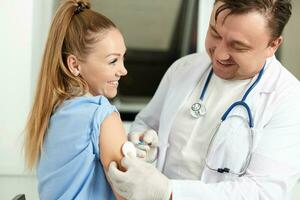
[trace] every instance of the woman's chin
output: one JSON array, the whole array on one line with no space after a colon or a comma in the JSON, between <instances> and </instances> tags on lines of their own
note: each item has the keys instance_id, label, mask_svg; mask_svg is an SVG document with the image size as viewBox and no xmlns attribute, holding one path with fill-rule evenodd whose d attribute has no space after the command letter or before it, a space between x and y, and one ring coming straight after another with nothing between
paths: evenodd
<instances>
[{"instance_id":1,"label":"woman's chin","mask_svg":"<svg viewBox=\"0 0 300 200\"><path fill-rule=\"evenodd\" d=\"M111 91L113 92L109 92L103 95L107 98L110 99L111 99L115 97L116 97L117 93L117 91Z\"/></svg>"}]
</instances>

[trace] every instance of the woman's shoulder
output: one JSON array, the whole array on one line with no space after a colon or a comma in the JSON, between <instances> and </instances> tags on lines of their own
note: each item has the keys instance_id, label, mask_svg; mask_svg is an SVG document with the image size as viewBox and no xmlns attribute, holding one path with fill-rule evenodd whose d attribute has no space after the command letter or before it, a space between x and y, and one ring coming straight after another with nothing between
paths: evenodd
<instances>
[{"instance_id":1,"label":"woman's shoulder","mask_svg":"<svg viewBox=\"0 0 300 200\"><path fill-rule=\"evenodd\" d=\"M115 107L111 105L107 99L103 96L96 96L92 97L82 96L71 99L65 101L56 111L51 117L45 141L44 146L48 151L48 153L55 152L57 148L67 149L71 150L65 156L65 160L75 156L84 149L92 143L93 149L98 149L98 142L99 128L104 119L112 112L116 111Z\"/></svg>"},{"instance_id":2,"label":"woman's shoulder","mask_svg":"<svg viewBox=\"0 0 300 200\"><path fill-rule=\"evenodd\" d=\"M83 126L84 127L88 125L90 126L93 125L98 127L105 117L110 113L117 110L109 101L106 97L102 96L79 96L81 97L76 97L65 101L58 107L51 117L50 122L50 126L61 126L62 123L65 123L65 128L69 127L66 125L70 124L71 126L70 128L74 126L79 127Z\"/></svg>"},{"instance_id":3,"label":"woman's shoulder","mask_svg":"<svg viewBox=\"0 0 300 200\"><path fill-rule=\"evenodd\" d=\"M97 96L82 96L76 97L66 100L56 109L55 114L60 114L61 112L65 113L66 112L75 112L79 114L80 113L87 113L93 111L94 111L100 107L102 107L104 110L107 106L108 107L112 106L108 99L104 96L101 95Z\"/></svg>"},{"instance_id":4,"label":"woman's shoulder","mask_svg":"<svg viewBox=\"0 0 300 200\"><path fill-rule=\"evenodd\" d=\"M75 106L90 105L98 106L101 105L111 105L109 101L106 97L102 95L94 96L89 95L85 95L83 96L75 97L71 99L65 101L64 103L68 104L69 105Z\"/></svg>"}]
</instances>

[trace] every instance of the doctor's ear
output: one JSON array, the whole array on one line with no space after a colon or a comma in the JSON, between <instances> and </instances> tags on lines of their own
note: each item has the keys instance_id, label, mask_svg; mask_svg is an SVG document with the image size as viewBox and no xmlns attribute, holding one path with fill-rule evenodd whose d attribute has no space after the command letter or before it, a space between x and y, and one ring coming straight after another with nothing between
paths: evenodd
<instances>
[{"instance_id":1,"label":"doctor's ear","mask_svg":"<svg viewBox=\"0 0 300 200\"><path fill-rule=\"evenodd\" d=\"M67 58L67 64L70 71L74 76L78 76L80 73L80 66L79 61L76 56L71 54L71 56L70 54Z\"/></svg>"},{"instance_id":2,"label":"doctor's ear","mask_svg":"<svg viewBox=\"0 0 300 200\"><path fill-rule=\"evenodd\" d=\"M280 36L279 37L275 39L269 43L269 48L268 46L269 50L269 54L268 57L269 57L275 54L275 53L279 47L282 43L283 42L283 38L284 37Z\"/></svg>"}]
</instances>

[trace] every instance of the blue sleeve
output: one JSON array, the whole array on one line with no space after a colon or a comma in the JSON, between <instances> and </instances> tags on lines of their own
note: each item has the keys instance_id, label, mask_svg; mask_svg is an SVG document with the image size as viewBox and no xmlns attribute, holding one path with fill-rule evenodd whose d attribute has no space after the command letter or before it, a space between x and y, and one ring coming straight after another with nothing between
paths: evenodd
<instances>
[{"instance_id":1,"label":"blue sleeve","mask_svg":"<svg viewBox=\"0 0 300 200\"><path fill-rule=\"evenodd\" d=\"M98 159L100 155L99 148L99 141L100 131L100 127L105 118L111 114L113 112L118 112L115 106L111 105L108 100L104 97L102 96L100 99L99 105L95 111L94 116L92 122L91 140L93 144L93 147L95 155L96 155Z\"/></svg>"}]
</instances>

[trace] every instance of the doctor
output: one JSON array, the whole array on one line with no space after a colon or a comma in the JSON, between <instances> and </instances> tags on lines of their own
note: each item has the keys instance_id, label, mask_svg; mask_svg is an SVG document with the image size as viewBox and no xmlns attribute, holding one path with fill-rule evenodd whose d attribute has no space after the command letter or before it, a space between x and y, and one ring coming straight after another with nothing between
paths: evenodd
<instances>
[{"instance_id":1,"label":"doctor","mask_svg":"<svg viewBox=\"0 0 300 200\"><path fill-rule=\"evenodd\" d=\"M140 200L164 200L168 199L183 200L193 199L218 200L224 199L271 200L291 199L291 192L300 175L300 85L298 80L280 64L274 55L283 40L281 34L291 14L291 5L289 0L216 0L213 9L206 38L206 48L207 54L193 54L182 58L175 62L167 71L150 103L137 115L128 138L135 143L137 148L144 149L139 155L150 161L157 157L156 168L152 165L135 158L123 158L122 165L127 168L127 172L122 172L117 169L115 164L111 162L108 174L115 190L127 199ZM138 144L141 139L147 146Z\"/></svg>"}]
</instances>

